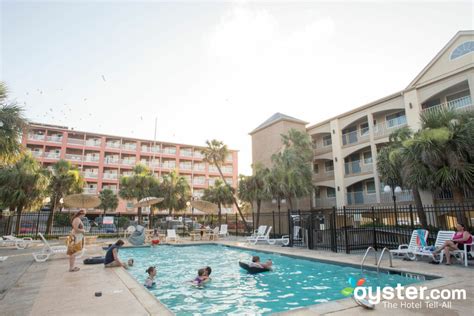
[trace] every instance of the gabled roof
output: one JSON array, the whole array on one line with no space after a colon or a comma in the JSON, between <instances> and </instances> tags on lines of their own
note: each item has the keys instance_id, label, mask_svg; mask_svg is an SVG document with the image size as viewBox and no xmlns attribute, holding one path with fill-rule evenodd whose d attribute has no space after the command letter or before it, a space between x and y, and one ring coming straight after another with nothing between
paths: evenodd
<instances>
[{"instance_id":1,"label":"gabled roof","mask_svg":"<svg viewBox=\"0 0 474 316\"><path fill-rule=\"evenodd\" d=\"M456 33L452 39L446 44L430 62L423 69L410 83L407 87L406 89L409 89L415 86L416 84L423 76L439 59L452 45L460 36L467 35L474 35L474 31L472 30L463 30L465 31L460 31Z\"/></svg>"},{"instance_id":2,"label":"gabled roof","mask_svg":"<svg viewBox=\"0 0 474 316\"><path fill-rule=\"evenodd\" d=\"M278 112L274 114L269 118L252 131L249 134L251 135L269 126L281 121L287 121L297 123L304 125L310 124L308 122L300 120L296 118L295 118Z\"/></svg>"}]
</instances>

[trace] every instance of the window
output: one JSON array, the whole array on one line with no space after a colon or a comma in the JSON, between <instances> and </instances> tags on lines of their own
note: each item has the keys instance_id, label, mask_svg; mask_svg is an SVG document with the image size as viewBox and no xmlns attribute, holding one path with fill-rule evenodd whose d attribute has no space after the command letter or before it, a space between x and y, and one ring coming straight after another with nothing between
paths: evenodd
<instances>
[{"instance_id":1,"label":"window","mask_svg":"<svg viewBox=\"0 0 474 316\"><path fill-rule=\"evenodd\" d=\"M434 99L426 102L423 104L422 105L422 109L426 109L434 106L440 105L441 103L440 99L438 98L439 99Z\"/></svg>"},{"instance_id":2,"label":"window","mask_svg":"<svg viewBox=\"0 0 474 316\"><path fill-rule=\"evenodd\" d=\"M319 166L316 162L314 165L313 163L313 170L315 174L318 174L319 172Z\"/></svg>"},{"instance_id":3,"label":"window","mask_svg":"<svg viewBox=\"0 0 474 316\"><path fill-rule=\"evenodd\" d=\"M336 197L336 193L335 188L327 187L326 190L326 194L328 198L332 198Z\"/></svg>"},{"instance_id":4,"label":"window","mask_svg":"<svg viewBox=\"0 0 474 316\"><path fill-rule=\"evenodd\" d=\"M316 188L314 192L315 192L315 197L316 199L320 199L320 189Z\"/></svg>"},{"instance_id":5,"label":"window","mask_svg":"<svg viewBox=\"0 0 474 316\"><path fill-rule=\"evenodd\" d=\"M330 172L334 170L334 164L332 160L330 161L326 161L325 164L325 170L326 172Z\"/></svg>"},{"instance_id":6,"label":"window","mask_svg":"<svg viewBox=\"0 0 474 316\"><path fill-rule=\"evenodd\" d=\"M368 123L364 123L360 124L360 135L363 136L370 134L369 133L369 128Z\"/></svg>"},{"instance_id":7,"label":"window","mask_svg":"<svg viewBox=\"0 0 474 316\"><path fill-rule=\"evenodd\" d=\"M364 152L363 154L363 158L364 164L371 164L373 163L372 156L371 152L369 150L368 152Z\"/></svg>"},{"instance_id":8,"label":"window","mask_svg":"<svg viewBox=\"0 0 474 316\"><path fill-rule=\"evenodd\" d=\"M375 186L375 185L374 181L368 181L364 184L366 185L366 190L368 194L372 194L376 193Z\"/></svg>"},{"instance_id":9,"label":"window","mask_svg":"<svg viewBox=\"0 0 474 316\"><path fill-rule=\"evenodd\" d=\"M324 147L332 145L332 142L331 135L327 135L323 137L323 146L326 146Z\"/></svg>"},{"instance_id":10,"label":"window","mask_svg":"<svg viewBox=\"0 0 474 316\"><path fill-rule=\"evenodd\" d=\"M450 60L454 60L455 59L463 56L470 53L474 52L474 41L466 41L458 46L454 49L450 56Z\"/></svg>"}]
</instances>

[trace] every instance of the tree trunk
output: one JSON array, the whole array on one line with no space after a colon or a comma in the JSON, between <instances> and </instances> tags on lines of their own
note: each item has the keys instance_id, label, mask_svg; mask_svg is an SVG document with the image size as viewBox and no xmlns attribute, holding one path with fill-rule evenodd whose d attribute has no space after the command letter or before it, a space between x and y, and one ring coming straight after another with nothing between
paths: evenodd
<instances>
[{"instance_id":1,"label":"tree trunk","mask_svg":"<svg viewBox=\"0 0 474 316\"><path fill-rule=\"evenodd\" d=\"M292 212L293 209L293 204L291 196L289 196L287 197L289 208Z\"/></svg>"},{"instance_id":2,"label":"tree trunk","mask_svg":"<svg viewBox=\"0 0 474 316\"><path fill-rule=\"evenodd\" d=\"M249 232L251 231L251 228L248 224L244 217L242 212L238 204L236 197L233 194L233 202L236 207L241 218L244 224L246 231ZM225 180L224 176L218 164L214 163L216 166L223 182L224 182L224 184L230 187L231 187Z\"/></svg>"},{"instance_id":3,"label":"tree trunk","mask_svg":"<svg viewBox=\"0 0 474 316\"><path fill-rule=\"evenodd\" d=\"M260 221L260 216L261 204L261 200L257 199L256 202L257 206L256 223L256 227L259 227Z\"/></svg>"},{"instance_id":4,"label":"tree trunk","mask_svg":"<svg viewBox=\"0 0 474 316\"><path fill-rule=\"evenodd\" d=\"M453 193L453 200L457 207L456 210L456 214L457 222L466 226L467 222L465 215L462 211L463 211L462 205L464 202L464 192L462 188L458 187L453 187L452 191Z\"/></svg>"},{"instance_id":5,"label":"tree trunk","mask_svg":"<svg viewBox=\"0 0 474 316\"><path fill-rule=\"evenodd\" d=\"M142 208L140 207L138 207L138 213L137 211L138 219L138 224L141 225L142 225Z\"/></svg>"},{"instance_id":6,"label":"tree trunk","mask_svg":"<svg viewBox=\"0 0 474 316\"><path fill-rule=\"evenodd\" d=\"M23 207L24 206L20 204L17 208L17 215L15 229L15 234L18 235L20 234L20 229L21 219Z\"/></svg>"},{"instance_id":7,"label":"tree trunk","mask_svg":"<svg viewBox=\"0 0 474 316\"><path fill-rule=\"evenodd\" d=\"M12 234L13 218L13 214L15 210L15 208L14 206L10 206L9 209L9 213L7 227L7 234L5 235L10 235Z\"/></svg>"},{"instance_id":8,"label":"tree trunk","mask_svg":"<svg viewBox=\"0 0 474 316\"><path fill-rule=\"evenodd\" d=\"M418 188L413 188L412 191L414 199L418 217L421 223L422 227L423 228L427 229L428 225L428 224L425 211L424 210L420 194Z\"/></svg>"},{"instance_id":9,"label":"tree trunk","mask_svg":"<svg viewBox=\"0 0 474 316\"><path fill-rule=\"evenodd\" d=\"M52 232L53 222L56 206L58 205L60 198L56 197L53 200L53 204L49 215L45 234L50 235Z\"/></svg>"},{"instance_id":10,"label":"tree trunk","mask_svg":"<svg viewBox=\"0 0 474 316\"><path fill-rule=\"evenodd\" d=\"M218 227L222 226L221 225L222 214L221 209L221 203L218 203Z\"/></svg>"}]
</instances>

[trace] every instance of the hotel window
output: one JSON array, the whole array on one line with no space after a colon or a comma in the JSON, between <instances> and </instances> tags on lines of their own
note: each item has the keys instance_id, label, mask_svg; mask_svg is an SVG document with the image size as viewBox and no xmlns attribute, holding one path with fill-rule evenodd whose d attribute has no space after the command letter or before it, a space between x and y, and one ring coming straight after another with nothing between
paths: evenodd
<instances>
[{"instance_id":1,"label":"hotel window","mask_svg":"<svg viewBox=\"0 0 474 316\"><path fill-rule=\"evenodd\" d=\"M366 187L367 194L375 194L376 192L375 188L375 184L374 181L368 181L365 183Z\"/></svg>"},{"instance_id":2,"label":"hotel window","mask_svg":"<svg viewBox=\"0 0 474 316\"><path fill-rule=\"evenodd\" d=\"M326 146L324 147L332 145L332 142L331 135L327 135L323 137L323 146Z\"/></svg>"},{"instance_id":3,"label":"hotel window","mask_svg":"<svg viewBox=\"0 0 474 316\"><path fill-rule=\"evenodd\" d=\"M316 199L320 199L320 189L318 189L316 188L314 192L315 192L315 197Z\"/></svg>"},{"instance_id":4,"label":"hotel window","mask_svg":"<svg viewBox=\"0 0 474 316\"><path fill-rule=\"evenodd\" d=\"M326 172L330 172L334 170L334 164L332 160L330 161L326 161L325 164L325 170Z\"/></svg>"},{"instance_id":5,"label":"hotel window","mask_svg":"<svg viewBox=\"0 0 474 316\"><path fill-rule=\"evenodd\" d=\"M474 41L466 41L455 48L451 54L450 59L451 60L461 57L464 55L474 52Z\"/></svg>"},{"instance_id":6,"label":"hotel window","mask_svg":"<svg viewBox=\"0 0 474 316\"><path fill-rule=\"evenodd\" d=\"M314 165L313 163L313 170L315 174L318 174L319 172L319 165L315 163Z\"/></svg>"},{"instance_id":7,"label":"hotel window","mask_svg":"<svg viewBox=\"0 0 474 316\"><path fill-rule=\"evenodd\" d=\"M372 156L371 152L369 150L368 152L364 152L363 154L363 158L364 164L371 164L373 163Z\"/></svg>"},{"instance_id":8,"label":"hotel window","mask_svg":"<svg viewBox=\"0 0 474 316\"><path fill-rule=\"evenodd\" d=\"M328 198L332 198L336 197L336 193L335 188L329 187L327 187L326 190L326 194Z\"/></svg>"},{"instance_id":9,"label":"hotel window","mask_svg":"<svg viewBox=\"0 0 474 316\"><path fill-rule=\"evenodd\" d=\"M360 124L360 135L363 136L368 135L369 133L369 127L368 123L364 123Z\"/></svg>"}]
</instances>

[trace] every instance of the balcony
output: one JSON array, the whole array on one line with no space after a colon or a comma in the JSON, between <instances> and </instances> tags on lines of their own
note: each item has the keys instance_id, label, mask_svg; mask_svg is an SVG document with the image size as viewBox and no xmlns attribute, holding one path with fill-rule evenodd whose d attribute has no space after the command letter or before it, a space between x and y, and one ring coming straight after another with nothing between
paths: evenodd
<instances>
[{"instance_id":1,"label":"balcony","mask_svg":"<svg viewBox=\"0 0 474 316\"><path fill-rule=\"evenodd\" d=\"M371 163L364 164L359 160L355 161L351 162L345 163L345 175L346 177L351 176L362 174L371 173L373 172L373 164Z\"/></svg>"},{"instance_id":2,"label":"balcony","mask_svg":"<svg viewBox=\"0 0 474 316\"><path fill-rule=\"evenodd\" d=\"M233 172L233 168L231 167L224 167L220 170L222 170L222 172L228 174L232 174Z\"/></svg>"},{"instance_id":3,"label":"balcony","mask_svg":"<svg viewBox=\"0 0 474 316\"><path fill-rule=\"evenodd\" d=\"M180 150L180 156L185 157L193 157L193 154L191 150Z\"/></svg>"},{"instance_id":4,"label":"balcony","mask_svg":"<svg viewBox=\"0 0 474 316\"><path fill-rule=\"evenodd\" d=\"M116 180L118 179L118 174L116 173L109 173L105 172L104 174L103 172L103 177L102 177L103 179Z\"/></svg>"},{"instance_id":5,"label":"balcony","mask_svg":"<svg viewBox=\"0 0 474 316\"><path fill-rule=\"evenodd\" d=\"M440 110L444 108L462 111L470 110L474 109L472 102L471 96L469 95L464 97L449 101L449 102L444 103L437 105L424 109L423 108L423 113L430 112L435 112Z\"/></svg>"},{"instance_id":6,"label":"balcony","mask_svg":"<svg viewBox=\"0 0 474 316\"><path fill-rule=\"evenodd\" d=\"M96 194L97 192L97 188L83 188L83 193L88 194Z\"/></svg>"},{"instance_id":7,"label":"balcony","mask_svg":"<svg viewBox=\"0 0 474 316\"><path fill-rule=\"evenodd\" d=\"M210 165L208 169L209 173L217 173L219 172L216 166L212 165Z\"/></svg>"},{"instance_id":8,"label":"balcony","mask_svg":"<svg viewBox=\"0 0 474 316\"><path fill-rule=\"evenodd\" d=\"M85 144L87 145L85 146L94 147L100 147L101 145L101 141L99 140L89 139L91 140L86 140Z\"/></svg>"},{"instance_id":9,"label":"balcony","mask_svg":"<svg viewBox=\"0 0 474 316\"><path fill-rule=\"evenodd\" d=\"M98 173L96 172L86 172L88 171L84 172L84 177L86 178L97 179L98 177Z\"/></svg>"},{"instance_id":10,"label":"balcony","mask_svg":"<svg viewBox=\"0 0 474 316\"><path fill-rule=\"evenodd\" d=\"M125 165L134 165L136 164L136 160L134 159L122 159L122 164Z\"/></svg>"},{"instance_id":11,"label":"balcony","mask_svg":"<svg viewBox=\"0 0 474 316\"><path fill-rule=\"evenodd\" d=\"M313 151L314 155L319 155L333 151L332 150L332 144L325 144L321 141L317 141L312 143Z\"/></svg>"},{"instance_id":12,"label":"balcony","mask_svg":"<svg viewBox=\"0 0 474 316\"><path fill-rule=\"evenodd\" d=\"M342 135L342 142L344 147L350 146L368 141L369 139L369 128L363 128L365 129L356 130Z\"/></svg>"},{"instance_id":13,"label":"balcony","mask_svg":"<svg viewBox=\"0 0 474 316\"><path fill-rule=\"evenodd\" d=\"M32 151L30 152L32 156L38 158L43 156L44 154L44 152L42 151Z\"/></svg>"},{"instance_id":14,"label":"balcony","mask_svg":"<svg viewBox=\"0 0 474 316\"><path fill-rule=\"evenodd\" d=\"M28 134L28 139L33 140L41 141L45 140L45 135L41 134Z\"/></svg>"},{"instance_id":15,"label":"balcony","mask_svg":"<svg viewBox=\"0 0 474 316\"><path fill-rule=\"evenodd\" d=\"M131 151L136 151L136 144L126 143L127 144L122 144L121 148L124 150Z\"/></svg>"},{"instance_id":16,"label":"balcony","mask_svg":"<svg viewBox=\"0 0 474 316\"><path fill-rule=\"evenodd\" d=\"M323 171L316 174L313 174L313 181L314 181L318 182L316 181L332 180L334 179L334 170L330 170L332 171L323 172Z\"/></svg>"},{"instance_id":17,"label":"balcony","mask_svg":"<svg viewBox=\"0 0 474 316\"><path fill-rule=\"evenodd\" d=\"M204 186L205 184L205 179L200 179L194 178L192 183L194 184L192 185L197 185Z\"/></svg>"},{"instance_id":18,"label":"balcony","mask_svg":"<svg viewBox=\"0 0 474 316\"><path fill-rule=\"evenodd\" d=\"M320 208L328 208L336 206L336 197L329 197L325 198L316 198L315 201L315 207Z\"/></svg>"},{"instance_id":19,"label":"balcony","mask_svg":"<svg viewBox=\"0 0 474 316\"><path fill-rule=\"evenodd\" d=\"M144 145L142 145L141 148L141 152L145 152L158 153L161 151L159 146L153 147L148 146Z\"/></svg>"},{"instance_id":20,"label":"balcony","mask_svg":"<svg viewBox=\"0 0 474 316\"><path fill-rule=\"evenodd\" d=\"M46 140L49 142L61 143L62 141L62 136L52 135L54 136L46 136Z\"/></svg>"},{"instance_id":21,"label":"balcony","mask_svg":"<svg viewBox=\"0 0 474 316\"><path fill-rule=\"evenodd\" d=\"M410 202L414 201L412 191L410 190L404 189L406 190L402 190L402 192L398 193L395 194L396 198L396 202ZM393 203L393 196L391 192L388 193L384 192L382 187L380 202L383 203Z\"/></svg>"},{"instance_id":22,"label":"balcony","mask_svg":"<svg viewBox=\"0 0 474 316\"><path fill-rule=\"evenodd\" d=\"M382 137L386 137L388 136L396 130L407 125L407 121L406 116L402 116L374 125L374 137L378 138Z\"/></svg>"},{"instance_id":23,"label":"balcony","mask_svg":"<svg viewBox=\"0 0 474 316\"><path fill-rule=\"evenodd\" d=\"M106 142L106 147L109 148L116 149L120 149L120 142Z\"/></svg>"},{"instance_id":24,"label":"balcony","mask_svg":"<svg viewBox=\"0 0 474 316\"><path fill-rule=\"evenodd\" d=\"M359 191L357 192L348 192L346 197L347 203L347 205L356 205L373 204L377 202L376 194L375 193L367 194L367 193L363 191Z\"/></svg>"},{"instance_id":25,"label":"balcony","mask_svg":"<svg viewBox=\"0 0 474 316\"><path fill-rule=\"evenodd\" d=\"M126 171L128 172L124 172L120 175L124 177L133 176L134 174L134 172L132 172Z\"/></svg>"},{"instance_id":26,"label":"balcony","mask_svg":"<svg viewBox=\"0 0 474 316\"><path fill-rule=\"evenodd\" d=\"M199 150L195 150L193 154L194 158L202 159L204 156Z\"/></svg>"},{"instance_id":27,"label":"balcony","mask_svg":"<svg viewBox=\"0 0 474 316\"><path fill-rule=\"evenodd\" d=\"M67 141L68 144L75 145L84 145L85 143L86 142L82 139L72 138L68 138Z\"/></svg>"},{"instance_id":28,"label":"balcony","mask_svg":"<svg viewBox=\"0 0 474 316\"><path fill-rule=\"evenodd\" d=\"M60 153L52 152L48 152L46 153L45 153L44 157L48 159L50 159L59 160L60 158Z\"/></svg>"},{"instance_id":29,"label":"balcony","mask_svg":"<svg viewBox=\"0 0 474 316\"><path fill-rule=\"evenodd\" d=\"M99 156L94 156L86 155L84 159L85 162L99 162L100 158Z\"/></svg>"},{"instance_id":30,"label":"balcony","mask_svg":"<svg viewBox=\"0 0 474 316\"><path fill-rule=\"evenodd\" d=\"M184 164L180 163L179 168L181 170L192 170L192 164Z\"/></svg>"},{"instance_id":31,"label":"balcony","mask_svg":"<svg viewBox=\"0 0 474 316\"><path fill-rule=\"evenodd\" d=\"M119 164L120 160L118 158L106 157L105 156L104 163L107 164Z\"/></svg>"},{"instance_id":32,"label":"balcony","mask_svg":"<svg viewBox=\"0 0 474 316\"><path fill-rule=\"evenodd\" d=\"M74 154L66 154L65 157L67 160L76 161L82 161L83 157L82 155Z\"/></svg>"},{"instance_id":33,"label":"balcony","mask_svg":"<svg viewBox=\"0 0 474 316\"><path fill-rule=\"evenodd\" d=\"M162 166L160 166L164 169L174 169L176 168L176 164L174 163L162 163Z\"/></svg>"}]
</instances>

